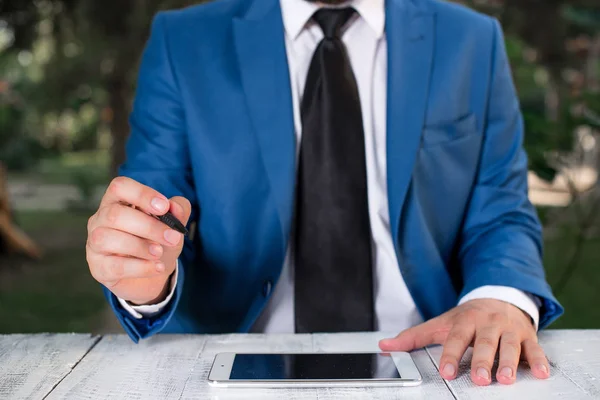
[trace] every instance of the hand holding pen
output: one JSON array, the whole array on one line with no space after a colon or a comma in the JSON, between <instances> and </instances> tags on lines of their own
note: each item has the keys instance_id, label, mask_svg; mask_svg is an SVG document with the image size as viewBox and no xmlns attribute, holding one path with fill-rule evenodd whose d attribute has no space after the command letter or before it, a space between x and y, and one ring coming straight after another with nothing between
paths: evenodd
<instances>
[{"instance_id":1,"label":"hand holding pen","mask_svg":"<svg viewBox=\"0 0 600 400\"><path fill-rule=\"evenodd\" d=\"M183 248L183 235L188 232L185 228L191 212L191 206L188 200L182 197L167 198L155 190L129 178L119 177L113 180L102 200L99 209L90 219L88 223L87 259L93 277L105 286L118 297L134 304L150 304L159 302L168 294L169 279L176 267L178 258Z\"/></svg>"}]
</instances>

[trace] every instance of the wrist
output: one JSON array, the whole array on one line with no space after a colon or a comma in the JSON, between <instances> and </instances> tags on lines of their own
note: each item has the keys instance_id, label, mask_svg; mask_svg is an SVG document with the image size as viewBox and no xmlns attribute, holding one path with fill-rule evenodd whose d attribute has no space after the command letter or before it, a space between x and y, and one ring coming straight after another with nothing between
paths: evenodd
<instances>
[{"instance_id":1,"label":"wrist","mask_svg":"<svg viewBox=\"0 0 600 400\"><path fill-rule=\"evenodd\" d=\"M167 277L166 281L162 284L162 288L158 295L154 296L151 300L144 300L136 301L132 300L128 301L131 305L138 306L152 305L160 303L164 301L168 296L170 292L171 288L171 282L173 278L173 273Z\"/></svg>"}]
</instances>

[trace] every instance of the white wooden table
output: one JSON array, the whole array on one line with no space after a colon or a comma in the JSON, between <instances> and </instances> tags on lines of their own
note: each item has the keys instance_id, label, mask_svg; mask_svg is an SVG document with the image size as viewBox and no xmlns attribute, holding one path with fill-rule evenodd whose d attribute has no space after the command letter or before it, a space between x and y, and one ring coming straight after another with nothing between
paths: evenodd
<instances>
[{"instance_id":1,"label":"white wooden table","mask_svg":"<svg viewBox=\"0 0 600 400\"><path fill-rule=\"evenodd\" d=\"M224 351L254 352L377 351L377 341L386 335L379 333L323 335L232 335L202 336L180 335L158 336L137 345L124 335L104 336L76 335L16 335L0 336L0 399L209 399L213 400L232 399L323 399L456 399L556 399L567 400L600 399L600 331L546 331L539 336L551 363L551 378L545 381L535 380L524 365L520 370L516 385L504 386L495 382L487 387L476 387L470 381L468 369L470 354L466 355L457 381L444 381L436 371L442 348L436 347L416 351L412 355L424 379L423 385L414 388L340 389L212 389L206 380L214 355Z\"/></svg>"}]
</instances>

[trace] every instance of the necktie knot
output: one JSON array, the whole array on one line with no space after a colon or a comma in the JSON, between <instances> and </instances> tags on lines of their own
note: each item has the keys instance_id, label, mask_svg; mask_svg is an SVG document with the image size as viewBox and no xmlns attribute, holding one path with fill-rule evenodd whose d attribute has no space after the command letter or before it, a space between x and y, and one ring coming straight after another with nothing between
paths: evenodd
<instances>
[{"instance_id":1,"label":"necktie knot","mask_svg":"<svg viewBox=\"0 0 600 400\"><path fill-rule=\"evenodd\" d=\"M313 15L313 19L321 28L326 39L339 39L343 28L356 11L352 8L348 7L349 8L322 8Z\"/></svg>"}]
</instances>

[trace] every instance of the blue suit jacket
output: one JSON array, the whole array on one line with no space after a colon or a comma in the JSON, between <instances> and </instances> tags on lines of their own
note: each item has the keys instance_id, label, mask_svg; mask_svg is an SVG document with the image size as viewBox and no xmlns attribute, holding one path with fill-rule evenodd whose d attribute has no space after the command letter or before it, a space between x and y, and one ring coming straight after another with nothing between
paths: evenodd
<instances>
[{"instance_id":1,"label":"blue suit jacket","mask_svg":"<svg viewBox=\"0 0 600 400\"><path fill-rule=\"evenodd\" d=\"M193 242L186 239L175 298L166 310L156 318L136 320L120 307L114 296L105 292L120 321L134 341L159 332L185 333L247 332L263 309L281 272L292 223L295 180L295 140L291 91L279 0L220 0L213 3L159 14L154 21L152 32L143 57L127 149L127 161L120 172L169 196L184 195L194 205L191 220L198 224ZM540 324L543 328L563 312L545 280L541 257L541 227L527 196L527 159L522 147L523 125L498 22L457 5L435 0L388 0L386 4L386 32L388 44L387 165L390 226L401 273L422 316L429 320L455 306L461 295L483 285L508 285L539 296L542 301Z\"/></svg>"}]
</instances>

